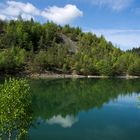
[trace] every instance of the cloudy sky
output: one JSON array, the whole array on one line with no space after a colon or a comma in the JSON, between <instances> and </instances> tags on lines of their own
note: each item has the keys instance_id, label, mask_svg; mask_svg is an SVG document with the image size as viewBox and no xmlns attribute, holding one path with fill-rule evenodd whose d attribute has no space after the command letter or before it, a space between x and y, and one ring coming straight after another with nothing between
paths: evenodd
<instances>
[{"instance_id":1,"label":"cloudy sky","mask_svg":"<svg viewBox=\"0 0 140 140\"><path fill-rule=\"evenodd\" d=\"M0 19L5 20L16 19L20 14L23 19L27 20L31 18L31 17L40 22L43 23L49 20L61 25L68 24L75 26L79 26L85 31L90 31L100 36L102 33L106 38L106 39L113 42L117 46L124 50L129 49L133 47L140 47L140 0L13 0L0 0Z\"/></svg>"}]
</instances>

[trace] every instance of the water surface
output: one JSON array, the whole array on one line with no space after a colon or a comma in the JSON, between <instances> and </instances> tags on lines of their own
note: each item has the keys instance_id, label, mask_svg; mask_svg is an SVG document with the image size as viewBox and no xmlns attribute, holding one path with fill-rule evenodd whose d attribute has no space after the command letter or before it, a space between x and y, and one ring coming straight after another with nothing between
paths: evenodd
<instances>
[{"instance_id":1,"label":"water surface","mask_svg":"<svg viewBox=\"0 0 140 140\"><path fill-rule=\"evenodd\" d=\"M140 139L140 101L138 98L140 95L140 80L108 79L79 79L75 80L69 79L57 79L55 80L31 80L31 86L33 97L34 119L35 127L32 127L29 132L31 140L79 140L132 140L136 140Z\"/></svg>"}]
</instances>

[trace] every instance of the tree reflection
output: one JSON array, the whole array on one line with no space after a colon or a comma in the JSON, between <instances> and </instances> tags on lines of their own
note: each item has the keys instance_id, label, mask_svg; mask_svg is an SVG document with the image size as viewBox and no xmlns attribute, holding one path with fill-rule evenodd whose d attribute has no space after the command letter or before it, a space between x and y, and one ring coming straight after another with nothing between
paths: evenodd
<instances>
[{"instance_id":1,"label":"tree reflection","mask_svg":"<svg viewBox=\"0 0 140 140\"><path fill-rule=\"evenodd\" d=\"M140 80L136 79L131 80L119 79L79 79L75 80L65 79L59 79L55 80L34 80L31 82L33 97L34 112L35 112L34 116L36 119L39 115L40 116L45 119L50 119L54 116L62 115L60 116L65 117L69 114L70 115L76 116L78 112L84 110L86 111L92 108L101 108L104 104L109 102L111 100L115 100L120 95L130 95L135 92L136 93L140 93L140 85L139 87Z\"/></svg>"},{"instance_id":2,"label":"tree reflection","mask_svg":"<svg viewBox=\"0 0 140 140\"><path fill-rule=\"evenodd\" d=\"M0 137L4 140L8 138L10 131L10 135L9 139L14 138L21 139L26 138L22 136L27 136L28 131L31 126L32 122L32 116L35 123L40 116L42 121L43 118L48 124L59 124L65 128L71 126L78 121L77 116L78 112L83 111L87 111L92 108L96 108L100 109L103 105L111 100L117 99L119 95L130 95L135 92L136 93L140 93L140 85L139 87L140 80L138 79L131 80L119 79L56 79L54 80L32 80L30 81L32 97L28 94L28 84L24 80L15 81L11 81L9 85L5 84L6 90L2 86L0 89ZM32 107L34 111L32 115L32 113Z\"/></svg>"}]
</instances>

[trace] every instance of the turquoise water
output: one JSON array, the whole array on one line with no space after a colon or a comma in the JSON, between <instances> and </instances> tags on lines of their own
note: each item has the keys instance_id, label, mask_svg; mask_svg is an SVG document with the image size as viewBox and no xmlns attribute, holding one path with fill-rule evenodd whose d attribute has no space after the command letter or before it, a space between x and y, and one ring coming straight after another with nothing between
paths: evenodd
<instances>
[{"instance_id":1,"label":"turquoise water","mask_svg":"<svg viewBox=\"0 0 140 140\"><path fill-rule=\"evenodd\" d=\"M29 135L31 140L133 140L140 140L140 101L138 98L140 95L140 80L106 79L102 80L98 79L79 79L75 80L69 79L58 79L54 80L31 80L31 88L33 96L33 109L34 127L30 128Z\"/></svg>"}]
</instances>

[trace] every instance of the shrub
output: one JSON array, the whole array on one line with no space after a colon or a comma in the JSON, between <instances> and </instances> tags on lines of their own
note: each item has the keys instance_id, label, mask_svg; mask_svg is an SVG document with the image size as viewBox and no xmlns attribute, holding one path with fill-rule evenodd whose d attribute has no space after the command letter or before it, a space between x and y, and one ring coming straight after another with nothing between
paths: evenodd
<instances>
[{"instance_id":1,"label":"shrub","mask_svg":"<svg viewBox=\"0 0 140 140\"><path fill-rule=\"evenodd\" d=\"M5 80L5 82L4 84L0 86L0 126L0 131L1 135L9 136L8 137L10 140L14 133L19 138L26 135L28 131L29 125L30 127L32 117L31 116L31 99L30 88L28 83L27 80L23 79L15 79L10 78L9 80Z\"/></svg>"}]
</instances>

